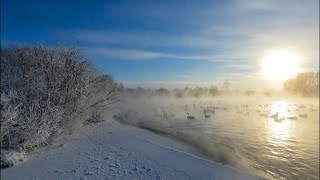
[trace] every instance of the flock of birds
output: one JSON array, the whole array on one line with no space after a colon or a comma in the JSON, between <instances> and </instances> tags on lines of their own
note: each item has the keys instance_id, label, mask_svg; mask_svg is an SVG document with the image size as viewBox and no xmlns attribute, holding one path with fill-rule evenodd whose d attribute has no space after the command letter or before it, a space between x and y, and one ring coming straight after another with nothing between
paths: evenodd
<instances>
[{"instance_id":1,"label":"flock of birds","mask_svg":"<svg viewBox=\"0 0 320 180\"><path fill-rule=\"evenodd\" d=\"M218 110L228 111L229 110L233 108L229 106L225 108L219 100L216 105L212 106L205 106L200 102L191 104L191 108L192 108L194 113L198 112L197 118L196 116L191 114L190 111L190 106L186 105L184 105L184 110L186 115L186 119L189 120L203 119L208 119L215 115ZM300 118L306 118L309 116L305 113L306 114L300 114L297 116L281 116L279 112L275 112L275 113L270 115L271 104L260 104L259 103L258 108L256 111L261 116L272 119L276 122L282 122L286 120L297 120ZM256 108L254 105L250 105L251 107L247 104L243 104L235 106L236 111L235 112L239 114L248 115L255 111L254 110L249 108ZM168 112L164 106L161 106L162 116L167 119L171 119L176 116L173 112L169 113ZM295 104L291 106L297 106L296 111L298 111L302 108L307 108L303 105L299 105ZM288 114L292 111L289 107L287 110ZM171 106L175 106L172 103ZM263 110L260 109L265 109Z\"/></svg>"},{"instance_id":2,"label":"flock of birds","mask_svg":"<svg viewBox=\"0 0 320 180\"><path fill-rule=\"evenodd\" d=\"M215 114L215 110L219 108L214 106L209 106L205 108L204 106L200 105L200 110L201 108L204 118L206 119L211 117L210 112L213 116ZM190 120L196 119L195 116L190 115L189 112L186 112L187 116L187 119ZM196 104L193 104L193 109L196 109ZM187 104L185 107L185 110L189 109L188 108ZM201 102L200 103L201 105Z\"/></svg>"},{"instance_id":3,"label":"flock of birds","mask_svg":"<svg viewBox=\"0 0 320 180\"><path fill-rule=\"evenodd\" d=\"M210 113L215 114L215 110L205 109L203 109L204 118L206 119L211 117L212 116L209 114L207 113L212 112ZM187 119L190 120L195 119L195 116L191 116L187 111L186 115L187 113Z\"/></svg>"}]
</instances>

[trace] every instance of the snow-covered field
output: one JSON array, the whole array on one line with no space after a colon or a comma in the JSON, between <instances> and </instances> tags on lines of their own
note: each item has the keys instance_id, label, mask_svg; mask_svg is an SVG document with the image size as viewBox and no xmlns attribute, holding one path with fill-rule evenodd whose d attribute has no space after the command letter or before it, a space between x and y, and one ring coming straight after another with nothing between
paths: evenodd
<instances>
[{"instance_id":1,"label":"snow-covered field","mask_svg":"<svg viewBox=\"0 0 320 180\"><path fill-rule=\"evenodd\" d=\"M113 121L100 123L86 126L81 129L71 136L64 139L57 140L53 144L33 152L28 161L11 168L1 170L1 180L12 179L16 180L23 179L44 179L48 180L53 179L262 179L259 177L251 176L240 172L231 167L219 164L199 157L195 155L196 150L167 138L155 134L145 130L123 125Z\"/></svg>"}]
</instances>

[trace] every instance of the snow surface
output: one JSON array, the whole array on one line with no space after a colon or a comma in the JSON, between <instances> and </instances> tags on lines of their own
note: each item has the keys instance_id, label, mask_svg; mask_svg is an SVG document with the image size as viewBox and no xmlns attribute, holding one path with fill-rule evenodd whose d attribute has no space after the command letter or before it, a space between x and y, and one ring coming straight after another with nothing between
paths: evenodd
<instances>
[{"instance_id":1,"label":"snow surface","mask_svg":"<svg viewBox=\"0 0 320 180\"><path fill-rule=\"evenodd\" d=\"M124 125L117 122L111 121L86 126L74 134L66 139L61 139L53 144L34 152L27 162L18 165L11 168L1 169L1 180L12 179L18 180L21 179L47 179L45 180L54 179L262 179L262 178L249 175L238 171L234 168L216 163L199 157L193 154L194 150L192 148L176 142L168 138L160 136L146 130Z\"/></svg>"}]
</instances>

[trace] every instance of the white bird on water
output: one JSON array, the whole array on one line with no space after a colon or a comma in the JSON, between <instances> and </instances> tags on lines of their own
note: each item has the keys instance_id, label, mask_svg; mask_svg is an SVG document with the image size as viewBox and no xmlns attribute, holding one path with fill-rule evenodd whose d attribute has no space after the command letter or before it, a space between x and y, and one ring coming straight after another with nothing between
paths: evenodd
<instances>
[{"instance_id":1,"label":"white bird on water","mask_svg":"<svg viewBox=\"0 0 320 180\"><path fill-rule=\"evenodd\" d=\"M204 108L203 114L204 112L204 117L207 118L211 117L210 116L209 114L206 114L206 110Z\"/></svg>"},{"instance_id":2,"label":"white bird on water","mask_svg":"<svg viewBox=\"0 0 320 180\"><path fill-rule=\"evenodd\" d=\"M188 120L192 119L196 119L195 118L194 116L190 116L190 115L187 111L186 115L187 113L187 118Z\"/></svg>"},{"instance_id":3,"label":"white bird on water","mask_svg":"<svg viewBox=\"0 0 320 180\"><path fill-rule=\"evenodd\" d=\"M270 118L277 119L279 114L279 112L276 113L270 116Z\"/></svg>"},{"instance_id":4,"label":"white bird on water","mask_svg":"<svg viewBox=\"0 0 320 180\"><path fill-rule=\"evenodd\" d=\"M279 112L275 113L277 114L273 114L273 115L269 117L273 118L275 122L281 122L285 120L285 117L279 118Z\"/></svg>"}]
</instances>

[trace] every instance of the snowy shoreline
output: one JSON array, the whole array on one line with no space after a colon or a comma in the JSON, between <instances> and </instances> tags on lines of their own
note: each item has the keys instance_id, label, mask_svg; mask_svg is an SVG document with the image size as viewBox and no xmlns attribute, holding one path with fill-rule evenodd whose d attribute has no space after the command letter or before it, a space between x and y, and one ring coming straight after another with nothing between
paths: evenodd
<instances>
[{"instance_id":1,"label":"snowy shoreline","mask_svg":"<svg viewBox=\"0 0 320 180\"><path fill-rule=\"evenodd\" d=\"M129 126L123 125L115 121L106 122L85 126L76 133L65 142L63 140L57 141L51 145L34 152L27 162L21 164L10 168L1 170L1 179L264 179L259 177L248 175L231 167L213 162L199 157L193 154L192 148L165 137L157 135L149 131Z\"/></svg>"}]
</instances>

